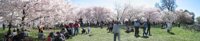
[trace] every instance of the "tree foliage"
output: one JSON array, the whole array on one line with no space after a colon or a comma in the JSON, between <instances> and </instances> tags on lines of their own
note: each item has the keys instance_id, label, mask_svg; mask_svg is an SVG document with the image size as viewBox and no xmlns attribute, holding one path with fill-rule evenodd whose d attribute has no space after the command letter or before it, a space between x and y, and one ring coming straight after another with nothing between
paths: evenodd
<instances>
[{"instance_id":1,"label":"tree foliage","mask_svg":"<svg viewBox=\"0 0 200 41\"><path fill-rule=\"evenodd\" d=\"M175 11L177 6L176 1L177 0L161 0L161 3L159 3L161 4L157 3L154 5L162 10Z\"/></svg>"}]
</instances>

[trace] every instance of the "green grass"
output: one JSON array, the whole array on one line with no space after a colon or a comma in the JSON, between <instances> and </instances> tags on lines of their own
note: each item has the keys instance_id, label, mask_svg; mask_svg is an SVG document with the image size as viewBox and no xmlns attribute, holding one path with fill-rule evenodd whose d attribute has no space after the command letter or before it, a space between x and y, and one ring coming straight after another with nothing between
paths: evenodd
<instances>
[{"instance_id":1,"label":"green grass","mask_svg":"<svg viewBox=\"0 0 200 41\"><path fill-rule=\"evenodd\" d=\"M152 34L153 35L148 37L150 38L144 38L140 37L138 38L134 37L134 33L133 32L129 33L125 33L124 31L126 30L122 29L121 30L121 34L120 32L121 38L120 36L121 40L122 41L199 41L200 39L200 32L198 32L187 30L181 28L175 27L173 27L172 32L176 33L174 34L176 35L172 35L166 32L165 29L162 29L158 27L154 28L151 29ZM113 34L111 33L107 33L108 31L107 32L106 28L101 29L99 28L92 28L92 30L91 35L93 36L89 36L88 34L80 34L76 36L71 39L66 40L68 41L113 41ZM37 38L37 34L38 30L32 29L31 29L29 33L30 33L29 37L30 36L36 40ZM48 33L52 31L54 32L56 31L60 31L58 30L45 30L45 32L44 30L46 37ZM144 29L140 29L140 35L141 37L143 32L141 31ZM0 33L3 33L6 31L4 29L4 31L1 29ZM3 34L0 35L1 36Z\"/></svg>"},{"instance_id":2,"label":"green grass","mask_svg":"<svg viewBox=\"0 0 200 41\"><path fill-rule=\"evenodd\" d=\"M198 32L194 32L182 29L183 28L174 27L172 31L173 33L174 31L175 35L172 35L168 33L163 29L158 28L154 28L150 29L153 31L151 31L153 36L149 36L149 38L144 38L140 37L138 38L134 37L134 33L127 33L123 32L126 31L122 29L120 35L121 33L121 41L199 41L200 39L200 33ZM74 38L68 40L71 41L113 41L113 34L109 33L106 32L108 31L104 28L105 29L96 28L92 28L92 35L94 36L83 35L79 35L74 37ZM140 36L142 36L142 29L140 29Z\"/></svg>"}]
</instances>

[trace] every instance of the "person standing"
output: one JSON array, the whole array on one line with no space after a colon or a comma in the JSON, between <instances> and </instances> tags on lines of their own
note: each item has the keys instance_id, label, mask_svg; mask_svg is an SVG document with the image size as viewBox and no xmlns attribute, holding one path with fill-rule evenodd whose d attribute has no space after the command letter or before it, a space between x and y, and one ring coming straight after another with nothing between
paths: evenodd
<instances>
[{"instance_id":1,"label":"person standing","mask_svg":"<svg viewBox=\"0 0 200 41\"><path fill-rule=\"evenodd\" d=\"M91 26L89 22L88 25L88 35L91 31Z\"/></svg>"},{"instance_id":2,"label":"person standing","mask_svg":"<svg viewBox=\"0 0 200 41\"><path fill-rule=\"evenodd\" d=\"M1 25L3 26L3 30L5 30L5 24Z\"/></svg>"},{"instance_id":3,"label":"person standing","mask_svg":"<svg viewBox=\"0 0 200 41\"><path fill-rule=\"evenodd\" d=\"M141 20L135 19L134 18L134 22L135 32L135 37L139 37L140 36L139 33L140 21Z\"/></svg>"},{"instance_id":4,"label":"person standing","mask_svg":"<svg viewBox=\"0 0 200 41\"><path fill-rule=\"evenodd\" d=\"M74 28L75 28L73 23L70 23L71 33L72 37L73 36L75 35L74 31L75 33Z\"/></svg>"},{"instance_id":5,"label":"person standing","mask_svg":"<svg viewBox=\"0 0 200 41\"><path fill-rule=\"evenodd\" d=\"M108 33L111 32L112 32L113 26L113 22L110 22L108 28Z\"/></svg>"},{"instance_id":6,"label":"person standing","mask_svg":"<svg viewBox=\"0 0 200 41\"><path fill-rule=\"evenodd\" d=\"M129 27L129 20L127 20L125 21L126 31L124 32L129 33L130 33L132 29L133 28Z\"/></svg>"},{"instance_id":7,"label":"person standing","mask_svg":"<svg viewBox=\"0 0 200 41\"><path fill-rule=\"evenodd\" d=\"M71 34L71 30L69 25L67 24L65 24L65 28L67 29L67 32L70 36Z\"/></svg>"},{"instance_id":8,"label":"person standing","mask_svg":"<svg viewBox=\"0 0 200 41\"><path fill-rule=\"evenodd\" d=\"M114 37L114 41L116 41L116 38L118 38L118 41L120 41L120 30L119 23L116 21L114 21L113 29Z\"/></svg>"},{"instance_id":9,"label":"person standing","mask_svg":"<svg viewBox=\"0 0 200 41\"><path fill-rule=\"evenodd\" d=\"M77 20L75 24L74 23L75 31L75 35L79 34L79 29L80 25Z\"/></svg>"},{"instance_id":10,"label":"person standing","mask_svg":"<svg viewBox=\"0 0 200 41\"><path fill-rule=\"evenodd\" d=\"M144 25L143 30L143 37L147 38L148 36L147 37L148 32L147 34L148 30L147 32L148 28L149 30L147 22L143 22L145 23L142 25Z\"/></svg>"},{"instance_id":11,"label":"person standing","mask_svg":"<svg viewBox=\"0 0 200 41\"><path fill-rule=\"evenodd\" d=\"M151 34L150 28L151 30L151 24L148 18L147 20L147 24L148 26L147 33L149 36L153 36Z\"/></svg>"},{"instance_id":12,"label":"person standing","mask_svg":"<svg viewBox=\"0 0 200 41\"><path fill-rule=\"evenodd\" d=\"M102 20L99 25L100 25L101 29L103 29L104 22Z\"/></svg>"},{"instance_id":13,"label":"person standing","mask_svg":"<svg viewBox=\"0 0 200 41\"><path fill-rule=\"evenodd\" d=\"M163 21L161 29L163 29L167 28L167 24L168 23L164 22Z\"/></svg>"},{"instance_id":14,"label":"person standing","mask_svg":"<svg viewBox=\"0 0 200 41\"><path fill-rule=\"evenodd\" d=\"M68 27L67 28L68 31L71 37L73 34L72 27L72 23L69 23Z\"/></svg>"}]
</instances>

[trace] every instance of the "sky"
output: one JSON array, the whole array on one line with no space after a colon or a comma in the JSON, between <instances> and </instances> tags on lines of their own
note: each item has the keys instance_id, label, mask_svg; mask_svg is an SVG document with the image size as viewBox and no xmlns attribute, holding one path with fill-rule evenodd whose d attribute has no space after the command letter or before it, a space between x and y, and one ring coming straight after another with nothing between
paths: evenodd
<instances>
[{"instance_id":1,"label":"sky","mask_svg":"<svg viewBox=\"0 0 200 41\"><path fill-rule=\"evenodd\" d=\"M155 3L159 3L161 1L159 0L71 0L72 3L77 6L82 7L90 7L97 6L104 7L112 9L114 9L116 4L119 3L129 3L134 6L138 6L149 7L155 7ZM196 17L200 16L200 0L176 0L176 4L178 5L177 9L185 9L191 11L189 12L194 12L195 13L195 17Z\"/></svg>"}]
</instances>

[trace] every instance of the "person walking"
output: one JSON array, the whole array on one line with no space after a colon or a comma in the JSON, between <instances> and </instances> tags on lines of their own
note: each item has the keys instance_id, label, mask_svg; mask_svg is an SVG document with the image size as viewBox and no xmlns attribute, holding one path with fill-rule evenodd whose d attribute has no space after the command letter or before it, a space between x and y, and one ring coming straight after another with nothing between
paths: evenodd
<instances>
[{"instance_id":1,"label":"person walking","mask_svg":"<svg viewBox=\"0 0 200 41\"><path fill-rule=\"evenodd\" d=\"M173 34L175 33L171 32L172 26L172 22L168 22L166 23L167 25L167 32L170 34L175 35Z\"/></svg>"}]
</instances>

